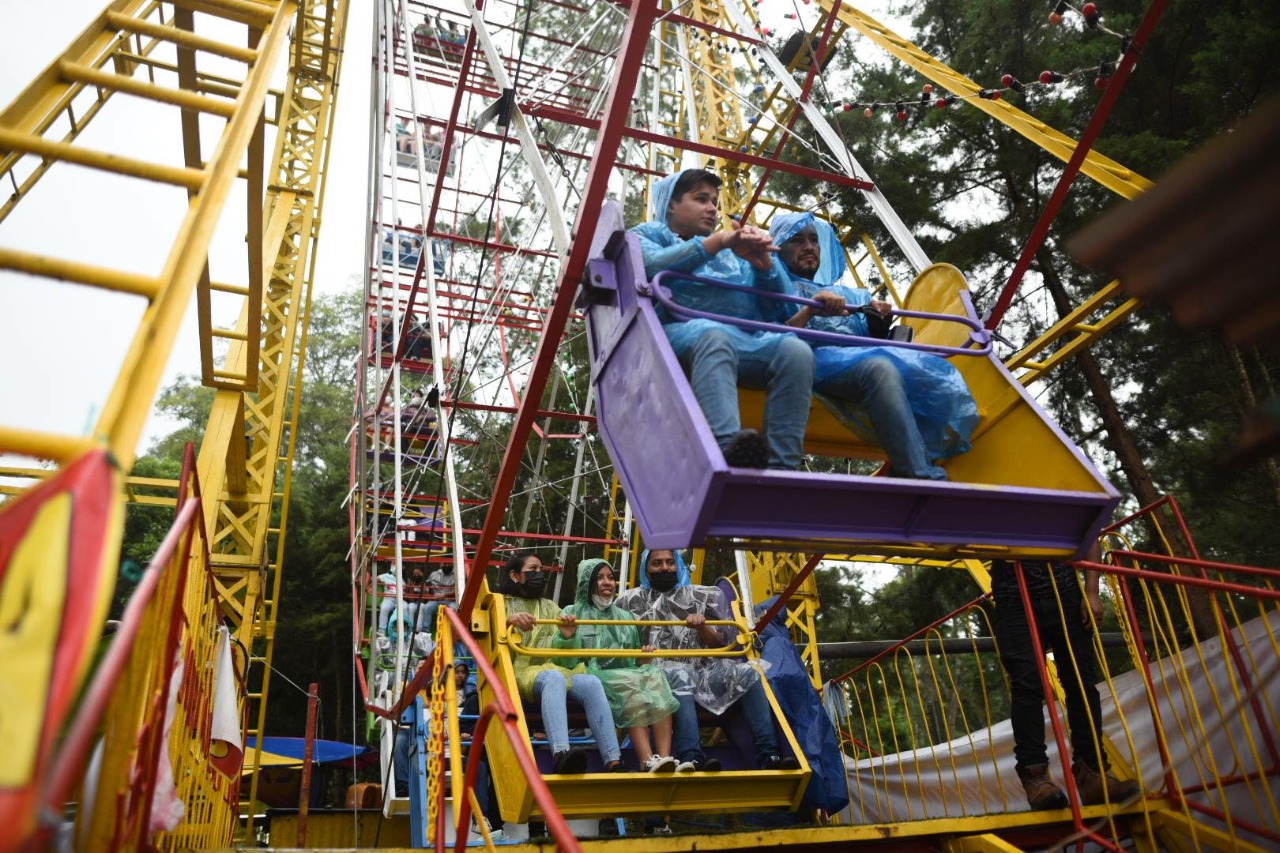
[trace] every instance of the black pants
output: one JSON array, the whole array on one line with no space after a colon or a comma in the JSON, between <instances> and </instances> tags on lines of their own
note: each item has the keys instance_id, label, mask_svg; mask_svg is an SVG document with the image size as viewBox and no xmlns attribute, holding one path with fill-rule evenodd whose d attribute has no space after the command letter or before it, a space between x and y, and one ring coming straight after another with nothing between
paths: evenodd
<instances>
[{"instance_id":1,"label":"black pants","mask_svg":"<svg viewBox=\"0 0 1280 853\"><path fill-rule=\"evenodd\" d=\"M1096 769L1107 766L1100 747L1102 737L1100 700L1096 686L1098 670L1091 629L1081 622L1082 593L1073 572L1059 570L1054 572L1061 611L1051 586L1042 590L1029 589L1033 612L1043 650L1052 651L1065 696L1073 759ZM992 571L992 591L996 606L994 629L1002 663L1010 679L1012 721L1017 769L1047 764L1043 707L1045 697L1026 613L1013 569Z\"/></svg>"}]
</instances>

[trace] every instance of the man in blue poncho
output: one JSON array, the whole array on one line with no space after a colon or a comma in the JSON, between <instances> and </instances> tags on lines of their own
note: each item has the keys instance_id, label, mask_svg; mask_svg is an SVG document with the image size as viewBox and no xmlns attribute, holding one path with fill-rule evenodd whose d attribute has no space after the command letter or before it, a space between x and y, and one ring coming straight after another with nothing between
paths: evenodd
<instances>
[{"instance_id":1,"label":"man in blue poncho","mask_svg":"<svg viewBox=\"0 0 1280 853\"><path fill-rule=\"evenodd\" d=\"M792 334L749 331L727 323L700 318L680 321L662 312L665 331L675 354L689 374L692 389L727 462L733 466L796 469L801 463L813 381L813 353ZM671 175L653 184L653 219L632 229L639 238L646 272L650 278L666 269L773 292L786 293L789 278L773 254L775 248L767 233L750 225L717 230L720 178L702 169L689 169ZM671 287L674 300L683 306L745 320L783 321L778 302L706 284L677 280ZM765 437L741 428L736 386L766 390Z\"/></svg>"},{"instance_id":2,"label":"man in blue poncho","mask_svg":"<svg viewBox=\"0 0 1280 853\"><path fill-rule=\"evenodd\" d=\"M815 342L815 391L842 422L862 438L885 448L893 477L944 480L947 473L934 462L965 452L978 419L976 404L959 372L947 360L924 352L889 346L841 346ZM817 312L807 306L797 309L787 321L789 325L860 337L887 337L890 304L874 301L866 290L837 285L846 268L846 257L832 226L808 213L775 215L770 230L796 295L818 300L825 306ZM856 310L866 305L870 311Z\"/></svg>"}]
</instances>

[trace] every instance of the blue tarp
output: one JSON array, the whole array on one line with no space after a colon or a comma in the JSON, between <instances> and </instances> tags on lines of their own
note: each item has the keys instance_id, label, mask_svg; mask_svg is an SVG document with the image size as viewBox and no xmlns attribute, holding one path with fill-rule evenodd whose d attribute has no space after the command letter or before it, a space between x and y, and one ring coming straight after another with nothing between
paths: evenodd
<instances>
[{"instance_id":1,"label":"blue tarp","mask_svg":"<svg viewBox=\"0 0 1280 853\"><path fill-rule=\"evenodd\" d=\"M367 746L356 746L351 744L317 739L313 741L313 762L319 764L348 761L371 752L371 748ZM306 743L304 738L267 736L263 740L263 752L302 762ZM249 753L255 749L256 741L255 737L248 737L245 752Z\"/></svg>"}]
</instances>

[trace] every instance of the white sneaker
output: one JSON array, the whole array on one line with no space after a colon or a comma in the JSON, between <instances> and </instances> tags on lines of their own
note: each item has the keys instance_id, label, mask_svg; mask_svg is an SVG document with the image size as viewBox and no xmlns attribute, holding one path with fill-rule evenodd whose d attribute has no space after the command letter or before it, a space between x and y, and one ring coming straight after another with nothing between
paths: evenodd
<instances>
[{"instance_id":1,"label":"white sneaker","mask_svg":"<svg viewBox=\"0 0 1280 853\"><path fill-rule=\"evenodd\" d=\"M657 774L668 773L672 773L677 769L678 763L673 757L654 754L644 765L644 771Z\"/></svg>"},{"instance_id":2,"label":"white sneaker","mask_svg":"<svg viewBox=\"0 0 1280 853\"><path fill-rule=\"evenodd\" d=\"M679 773L694 772L697 768L695 762L691 761L682 761L677 764L675 770Z\"/></svg>"}]
</instances>

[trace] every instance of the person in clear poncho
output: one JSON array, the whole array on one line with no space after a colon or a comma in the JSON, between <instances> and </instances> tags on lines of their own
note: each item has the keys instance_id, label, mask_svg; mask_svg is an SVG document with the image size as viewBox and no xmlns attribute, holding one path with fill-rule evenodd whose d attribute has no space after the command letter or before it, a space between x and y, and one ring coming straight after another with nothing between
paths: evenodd
<instances>
[{"instance_id":1,"label":"person in clear poncho","mask_svg":"<svg viewBox=\"0 0 1280 853\"><path fill-rule=\"evenodd\" d=\"M976 403L958 370L944 358L924 352L889 346L848 346L811 342L815 350L814 392L841 421L863 439L885 448L893 476L939 480L946 479L945 471L934 462L969 450L970 437L979 420ZM789 325L846 335L885 337L890 304L873 300L867 290L838 284L846 269L846 256L831 225L806 212L775 215L770 230L795 293L824 303L821 311L790 305ZM870 313L851 309L869 305Z\"/></svg>"},{"instance_id":2,"label":"person in clear poncho","mask_svg":"<svg viewBox=\"0 0 1280 853\"><path fill-rule=\"evenodd\" d=\"M757 762L762 769L796 769L799 763L792 757L781 757L771 711L757 666L738 658L667 658L660 662L679 704L675 716L674 749L682 770L719 771L720 761L706 756L700 744L697 705L719 716L737 703L753 735ZM639 571L639 586L618 596L618 606L632 612L642 621L683 621L685 626L658 626L645 628L644 644L659 649L693 649L725 647L733 642L737 631L728 626L709 626L705 622L727 620L731 611L723 593L717 587L691 584L689 571L679 553L668 550L643 551Z\"/></svg>"},{"instance_id":3,"label":"person in clear poncho","mask_svg":"<svg viewBox=\"0 0 1280 853\"><path fill-rule=\"evenodd\" d=\"M569 744L566 696L571 696L583 706L606 771L627 771L621 760L615 725L600 680L587 672L575 658L541 657L512 653L513 667L521 699L540 702L544 726L555 760L553 773L576 774L586 771L588 756L584 749ZM574 648L572 637L575 617L563 614L555 602L542 597L547 577L538 556L529 553L516 553L505 564L497 591L502 594L508 616L506 625L521 632L521 644L528 648ZM538 619L559 620L559 625L537 624Z\"/></svg>"},{"instance_id":4,"label":"person in clear poncho","mask_svg":"<svg viewBox=\"0 0 1280 853\"><path fill-rule=\"evenodd\" d=\"M677 358L688 372L693 393L728 464L741 467L796 469L801 463L812 388L813 356L808 347L793 334L749 331L725 322L700 318L680 320L660 310L663 327ZM667 176L652 185L652 219L630 230L638 236L647 277L670 269L770 292L787 292L789 278L774 256L775 248L765 231L747 224L717 231L720 178L705 170L689 169ZM740 319L782 321L777 302L746 293L694 282L671 282L673 300L684 306ZM737 386L766 390L765 436L741 428Z\"/></svg>"},{"instance_id":5,"label":"person in clear poncho","mask_svg":"<svg viewBox=\"0 0 1280 853\"><path fill-rule=\"evenodd\" d=\"M584 657L587 671L600 679L617 725L628 730L642 769L652 773L673 772L679 763L672 757L672 714L679 708L661 669L653 664L639 665L634 657ZM575 602L564 609L563 613L573 615L578 620L635 620L634 614L616 605L617 578L611 566L602 559L587 559L579 563ZM583 649L653 649L642 645L639 627L632 625L577 625L573 640ZM654 729L652 742L650 738L650 726Z\"/></svg>"}]
</instances>

